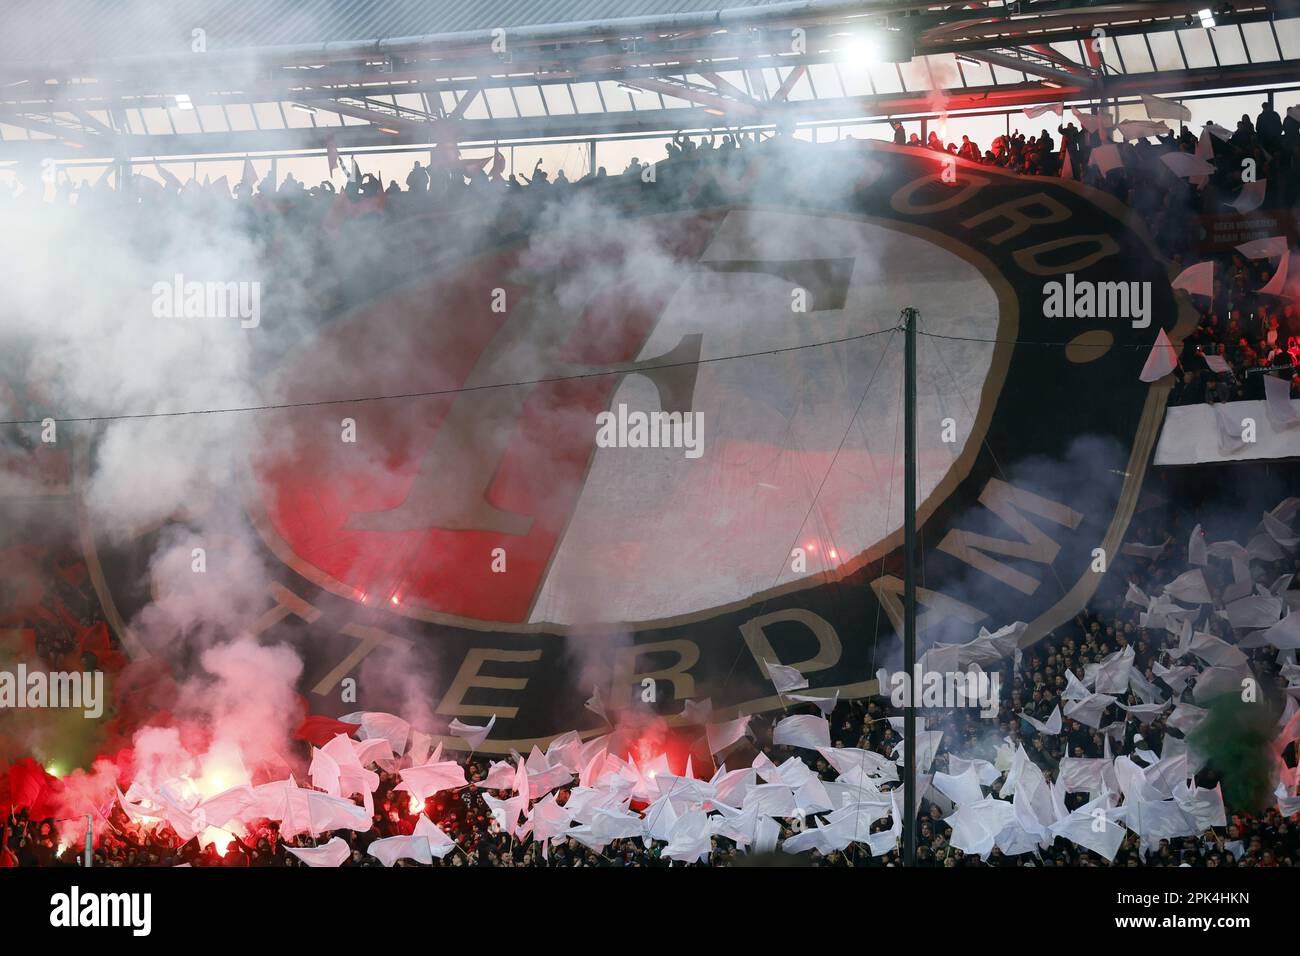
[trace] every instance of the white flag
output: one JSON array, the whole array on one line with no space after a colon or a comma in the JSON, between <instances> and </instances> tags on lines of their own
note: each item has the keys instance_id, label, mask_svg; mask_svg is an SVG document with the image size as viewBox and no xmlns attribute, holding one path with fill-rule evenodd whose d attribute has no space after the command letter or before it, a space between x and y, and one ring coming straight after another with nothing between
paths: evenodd
<instances>
[{"instance_id":1,"label":"white flag","mask_svg":"<svg viewBox=\"0 0 1300 956\"><path fill-rule=\"evenodd\" d=\"M411 792L417 800L422 801L443 790L460 788L467 785L463 767L455 761L441 761L416 767L405 768L399 772L401 781L394 789Z\"/></svg>"},{"instance_id":2,"label":"white flag","mask_svg":"<svg viewBox=\"0 0 1300 956\"><path fill-rule=\"evenodd\" d=\"M809 687L809 682L797 668L771 662L764 660L763 662L768 671L769 677L778 693L783 694L789 691L803 689Z\"/></svg>"},{"instance_id":3,"label":"white flag","mask_svg":"<svg viewBox=\"0 0 1300 956\"><path fill-rule=\"evenodd\" d=\"M1213 296L1213 261L1206 261L1186 268L1176 277L1171 282L1171 286L1176 289L1180 289L1192 295Z\"/></svg>"},{"instance_id":4,"label":"white flag","mask_svg":"<svg viewBox=\"0 0 1300 956\"><path fill-rule=\"evenodd\" d=\"M744 716L735 720L721 724L711 724L707 726L706 733L710 754L718 754L745 737L751 717Z\"/></svg>"},{"instance_id":5,"label":"white flag","mask_svg":"<svg viewBox=\"0 0 1300 956\"><path fill-rule=\"evenodd\" d=\"M685 700L681 716L683 721L686 725L697 725L706 724L712 712L711 697L700 701L690 700Z\"/></svg>"},{"instance_id":6,"label":"white flag","mask_svg":"<svg viewBox=\"0 0 1300 956\"><path fill-rule=\"evenodd\" d=\"M1279 264L1270 280L1265 286L1258 290L1258 294L1278 296L1283 297L1288 280L1290 266L1293 255L1289 253L1280 258Z\"/></svg>"},{"instance_id":7,"label":"white flag","mask_svg":"<svg viewBox=\"0 0 1300 956\"><path fill-rule=\"evenodd\" d=\"M832 697L822 697L809 695L789 694L790 699L804 703L811 703L817 706L823 715L828 717L833 711L838 701L839 695L839 690L837 689Z\"/></svg>"},{"instance_id":8,"label":"white flag","mask_svg":"<svg viewBox=\"0 0 1300 956\"><path fill-rule=\"evenodd\" d=\"M1025 107L1023 112L1028 118L1035 119L1047 113L1053 113L1059 117L1063 117L1064 105L1063 101L1055 103Z\"/></svg>"},{"instance_id":9,"label":"white flag","mask_svg":"<svg viewBox=\"0 0 1300 956\"><path fill-rule=\"evenodd\" d=\"M1139 376L1141 381L1149 383L1154 382L1171 373L1178 366L1177 355L1168 337L1162 328Z\"/></svg>"},{"instance_id":10,"label":"white flag","mask_svg":"<svg viewBox=\"0 0 1300 956\"><path fill-rule=\"evenodd\" d=\"M1197 176L1207 176L1213 174L1215 168L1210 163L1201 158L1190 154L1179 152L1169 152L1161 155L1161 161L1177 176L1184 178L1189 178Z\"/></svg>"},{"instance_id":11,"label":"white flag","mask_svg":"<svg viewBox=\"0 0 1300 956\"><path fill-rule=\"evenodd\" d=\"M1061 732L1062 722L1061 708L1057 705L1046 722L1041 722L1023 712L1019 713L1020 717L1041 733L1055 736Z\"/></svg>"},{"instance_id":12,"label":"white flag","mask_svg":"<svg viewBox=\"0 0 1300 956\"><path fill-rule=\"evenodd\" d=\"M593 687L593 692L592 697L587 700L584 705L585 709L597 714L608 723L610 722L605 710L604 704L598 687Z\"/></svg>"},{"instance_id":13,"label":"white flag","mask_svg":"<svg viewBox=\"0 0 1300 956\"><path fill-rule=\"evenodd\" d=\"M286 850L300 859L310 867L338 867L349 858L351 852L349 846L342 838L335 836L327 843L318 847L308 847L304 848L285 846Z\"/></svg>"},{"instance_id":14,"label":"white flag","mask_svg":"<svg viewBox=\"0 0 1300 956\"><path fill-rule=\"evenodd\" d=\"M1103 175L1114 169L1121 169L1125 167L1117 144L1104 144L1093 149L1089 156L1089 165L1096 165Z\"/></svg>"},{"instance_id":15,"label":"white flag","mask_svg":"<svg viewBox=\"0 0 1300 956\"><path fill-rule=\"evenodd\" d=\"M399 859L409 859L428 865L432 863L429 841L423 837L409 836L396 836L373 841L367 849L367 854L379 860L385 867L392 867Z\"/></svg>"},{"instance_id":16,"label":"white flag","mask_svg":"<svg viewBox=\"0 0 1300 956\"><path fill-rule=\"evenodd\" d=\"M1163 589L1163 593L1179 601L1190 604L1211 604L1213 599L1208 590L1203 572L1199 569L1192 569L1178 576Z\"/></svg>"},{"instance_id":17,"label":"white flag","mask_svg":"<svg viewBox=\"0 0 1300 956\"><path fill-rule=\"evenodd\" d=\"M776 726L773 733L773 741L775 745L799 747L815 750L822 747L829 748L831 744L828 720L821 717L810 715L794 715L783 719Z\"/></svg>"},{"instance_id":18,"label":"white flag","mask_svg":"<svg viewBox=\"0 0 1300 956\"><path fill-rule=\"evenodd\" d=\"M1170 119L1188 123L1192 118L1191 109L1175 101L1141 93L1141 98L1145 107L1148 118L1155 120L1161 120Z\"/></svg>"},{"instance_id":19,"label":"white flag","mask_svg":"<svg viewBox=\"0 0 1300 956\"><path fill-rule=\"evenodd\" d=\"M1110 117L1103 114L1083 114L1077 109L1072 110L1073 115L1083 128L1089 132L1096 132L1108 127L1115 126Z\"/></svg>"},{"instance_id":20,"label":"white flag","mask_svg":"<svg viewBox=\"0 0 1300 956\"><path fill-rule=\"evenodd\" d=\"M1264 202L1267 186L1267 180L1259 180L1252 182L1246 183L1236 197L1226 203L1241 213L1251 212L1259 208Z\"/></svg>"},{"instance_id":21,"label":"white flag","mask_svg":"<svg viewBox=\"0 0 1300 956\"><path fill-rule=\"evenodd\" d=\"M1248 259L1278 259L1288 252L1288 240L1286 236L1277 236L1254 240L1238 245L1235 249Z\"/></svg>"},{"instance_id":22,"label":"white flag","mask_svg":"<svg viewBox=\"0 0 1300 956\"><path fill-rule=\"evenodd\" d=\"M1116 702L1116 697L1103 694L1090 694L1085 698L1067 703L1064 710L1064 715L1078 722L1095 729L1100 729L1101 716L1108 707Z\"/></svg>"},{"instance_id":23,"label":"white flag","mask_svg":"<svg viewBox=\"0 0 1300 956\"><path fill-rule=\"evenodd\" d=\"M401 754L405 752L410 729L408 722L392 714L381 712L354 712L339 719L346 723L361 724L361 729L355 733L359 739L365 740L381 738L388 740L394 754Z\"/></svg>"},{"instance_id":24,"label":"white flag","mask_svg":"<svg viewBox=\"0 0 1300 956\"><path fill-rule=\"evenodd\" d=\"M486 726L480 727L463 723L458 719L453 719L449 726L450 733L461 738L470 745L472 750L477 751L484 741L489 735L497 719L494 713Z\"/></svg>"},{"instance_id":25,"label":"white flag","mask_svg":"<svg viewBox=\"0 0 1300 956\"><path fill-rule=\"evenodd\" d=\"M1119 123L1119 128L1125 139L1143 139L1154 136L1158 137L1167 135L1172 131L1164 122L1152 122L1136 120L1126 120Z\"/></svg>"}]
</instances>

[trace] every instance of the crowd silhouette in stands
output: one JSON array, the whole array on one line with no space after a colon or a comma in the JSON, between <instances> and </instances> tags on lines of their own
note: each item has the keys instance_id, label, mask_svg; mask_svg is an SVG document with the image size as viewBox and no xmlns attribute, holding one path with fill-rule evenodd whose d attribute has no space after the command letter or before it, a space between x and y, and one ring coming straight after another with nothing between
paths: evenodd
<instances>
[{"instance_id":1,"label":"crowd silhouette in stands","mask_svg":"<svg viewBox=\"0 0 1300 956\"><path fill-rule=\"evenodd\" d=\"M1197 253L1205 216L1235 212L1227 203L1242 191L1244 160L1253 161L1253 179L1267 183L1260 212L1295 212L1300 205L1300 123L1290 110L1284 118L1266 101L1255 120L1244 114L1229 135L1196 134L1185 125L1167 134L1124 143L1114 129L1102 126L1090 132L1071 122L1027 136L1018 130L997 137L986 149L962 134L960 142L945 142L934 129L924 140L900 121L891 121L894 145L953 155L966 161L1031 176L1069 176L1110 195L1135 211L1163 253L1180 269L1208 257ZM539 159L529 174L508 174L502 153L469 161L435 152L437 165L416 160L402 186L339 160L348 176L341 191L328 179L310 187L289 173L278 186L269 175L258 182L248 166L239 183L184 183L159 167L163 180L135 173L119 191L104 176L99 183L75 185L65 176L54 186L54 203L98 206L126 201L148 205L177 199L198 212L214 201L282 209L314 207L316 216L340 202L365 203L361 207L343 206L352 213L431 207L463 208L485 193L516 194L540 190L561 193L619 179L640 179L648 164L635 156L623 171L611 177L603 166L572 182L561 169L552 178ZM1227 252L1210 255L1217 262L1214 296L1194 299L1202 317L1196 332L1185 339L1174 404L1263 398L1261 371L1292 379L1292 395L1300 397L1300 306L1285 298L1255 292L1266 285L1279 264ZM737 153L792 139L794 127L783 123L774 132L732 131L693 138L679 132L668 139L662 164L683 160L724 162ZM1216 171L1202 183L1175 176L1159 159L1166 152L1195 153L1203 135L1208 138ZM34 169L16 195L0 184L0 207L46 196L45 185ZM1104 171L1090 160L1097 147L1117 141L1123 165ZM1228 371L1213 372L1204 359L1215 354L1226 359Z\"/></svg>"}]
</instances>

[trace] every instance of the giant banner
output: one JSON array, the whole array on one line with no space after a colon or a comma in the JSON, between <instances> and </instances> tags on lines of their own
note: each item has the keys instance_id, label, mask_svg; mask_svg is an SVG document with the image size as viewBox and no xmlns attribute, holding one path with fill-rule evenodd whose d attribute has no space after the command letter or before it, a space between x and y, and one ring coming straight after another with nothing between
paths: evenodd
<instances>
[{"instance_id":1,"label":"giant banner","mask_svg":"<svg viewBox=\"0 0 1300 956\"><path fill-rule=\"evenodd\" d=\"M259 437L241 457L241 481L212 490L215 500L236 500L268 574L263 605L248 610L248 632L297 647L306 661L302 689L316 713L412 709L436 732L452 719L497 723L484 751L521 750L575 726L595 735L628 708L675 718L687 699L710 698L718 717L780 708L765 662L795 666L810 679L809 695L874 693L876 669L897 664L901 607L903 308L919 309L919 509L924 573L919 593L923 641L958 641L1021 619L1031 643L1078 613L1116 553L1152 452L1168 386L1137 378L1160 329L1178 336L1180 312L1164 265L1128 209L1075 183L1013 175L916 150L852 142L838 146L766 145L719 158L680 162L559 192L505 197L480 229L470 208L386 210L382 230L359 219L321 237L333 249L316 319L292 347L257 356L275 405L256 414ZM135 655L175 653L131 626L149 600L148 563L167 525L125 542L86 527L82 537L109 619ZM92 433L80 450L82 473L97 454ZM223 542L206 542L208 565L221 564Z\"/></svg>"}]
</instances>

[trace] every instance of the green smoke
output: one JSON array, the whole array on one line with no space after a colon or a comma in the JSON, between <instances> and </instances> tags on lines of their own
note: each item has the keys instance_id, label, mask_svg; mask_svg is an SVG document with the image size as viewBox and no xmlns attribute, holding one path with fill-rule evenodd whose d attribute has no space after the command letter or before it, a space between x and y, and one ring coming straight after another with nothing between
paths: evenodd
<instances>
[{"instance_id":1,"label":"green smoke","mask_svg":"<svg viewBox=\"0 0 1300 956\"><path fill-rule=\"evenodd\" d=\"M1258 814L1274 802L1273 793L1276 762L1275 744L1277 715L1272 706L1263 701L1246 703L1237 694L1227 694L1208 701L1208 714L1187 736L1192 748L1207 758L1206 768L1222 776L1222 790L1226 805L1230 808Z\"/></svg>"}]
</instances>

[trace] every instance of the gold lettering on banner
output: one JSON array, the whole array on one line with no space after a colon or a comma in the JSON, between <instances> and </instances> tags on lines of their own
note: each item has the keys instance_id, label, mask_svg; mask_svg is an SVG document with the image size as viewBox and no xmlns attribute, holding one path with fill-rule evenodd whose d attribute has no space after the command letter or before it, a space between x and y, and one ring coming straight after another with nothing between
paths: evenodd
<instances>
[{"instance_id":1,"label":"gold lettering on banner","mask_svg":"<svg viewBox=\"0 0 1300 956\"><path fill-rule=\"evenodd\" d=\"M939 202L923 205L914 205L911 200L912 195L925 185L941 182L941 174L937 173L921 177L900 187L891 197L891 206L896 212L906 215L918 215L936 213L959 206L974 196L990 182L987 178L971 175L961 190L954 192L951 186L943 185L943 199Z\"/></svg>"},{"instance_id":2,"label":"gold lettering on banner","mask_svg":"<svg viewBox=\"0 0 1300 956\"><path fill-rule=\"evenodd\" d=\"M1042 582L1038 579L993 558L983 552L988 552L1050 565L1059 552L1061 546L1020 511L1028 512L1070 529L1076 528L1084 517L1065 505L1017 488L998 479L989 479L978 500L1021 536L1023 542L996 538L954 528L940 541L939 549L1027 595L1033 594Z\"/></svg>"},{"instance_id":3,"label":"gold lettering on banner","mask_svg":"<svg viewBox=\"0 0 1300 956\"><path fill-rule=\"evenodd\" d=\"M930 626L941 620L955 619L973 625L987 619L988 615L978 609L938 592L917 586L917 604L933 609L917 615L917 632L922 633ZM901 598L905 583L894 575L885 575L871 582L871 586L896 631L901 633L903 626L903 604Z\"/></svg>"},{"instance_id":4,"label":"gold lettering on banner","mask_svg":"<svg viewBox=\"0 0 1300 956\"><path fill-rule=\"evenodd\" d=\"M1012 255L1017 264L1028 273L1044 276L1058 275L1085 270L1103 259L1119 253L1120 247L1112 236L1101 234L1061 238L1016 251ZM1082 243L1091 243L1094 247L1093 251L1067 263L1049 266L1039 263L1040 255Z\"/></svg>"},{"instance_id":5,"label":"gold lettering on banner","mask_svg":"<svg viewBox=\"0 0 1300 956\"><path fill-rule=\"evenodd\" d=\"M1067 221L1071 214L1067 207L1043 193L1038 193L994 206L962 222L964 228L969 229L994 220L1003 220L1011 224L1008 228L988 238L989 242L999 245L1008 239L1021 235L1033 226ZM1047 214L1039 217L1030 217L1024 210L1036 207L1045 210Z\"/></svg>"},{"instance_id":6,"label":"gold lettering on banner","mask_svg":"<svg viewBox=\"0 0 1300 956\"><path fill-rule=\"evenodd\" d=\"M764 661L783 664L766 635L765 628L769 625L784 621L801 624L816 637L818 644L817 654L804 660L787 664L806 674L834 667L839 661L842 654L842 645L832 625L814 612L800 608L791 608L756 617L740 625L742 635L763 676L769 678L769 673Z\"/></svg>"},{"instance_id":7,"label":"gold lettering on banner","mask_svg":"<svg viewBox=\"0 0 1300 956\"><path fill-rule=\"evenodd\" d=\"M252 635L259 635L292 615L308 623L315 623L321 616L322 612L305 600L279 583L272 583L269 589L277 604L261 615L250 628Z\"/></svg>"},{"instance_id":8,"label":"gold lettering on banner","mask_svg":"<svg viewBox=\"0 0 1300 956\"><path fill-rule=\"evenodd\" d=\"M638 644L617 649L610 696L611 707L618 709L628 706L632 687L647 679L657 682L666 681L672 684L674 700L683 700L693 697L695 693L695 683L689 671L699 660L700 648L694 641L683 639L673 639L657 642ZM669 667L647 672L635 672L638 658L655 653L675 653L678 659Z\"/></svg>"},{"instance_id":9,"label":"gold lettering on banner","mask_svg":"<svg viewBox=\"0 0 1300 956\"><path fill-rule=\"evenodd\" d=\"M542 655L542 649L521 651L487 648L471 648L467 653L456 676L437 708L437 713L455 716L497 716L502 719L513 719L518 713L518 707L498 705L474 705L464 703L465 692L474 687L514 691L523 691L528 683L528 678L495 677L481 674L480 669L484 662L526 663L538 661Z\"/></svg>"},{"instance_id":10,"label":"gold lettering on banner","mask_svg":"<svg viewBox=\"0 0 1300 956\"><path fill-rule=\"evenodd\" d=\"M361 643L314 686L313 693L323 695L330 693L339 682L377 648L385 646L403 651L412 646L414 642L375 628L353 624L349 624L340 629L339 633L358 638Z\"/></svg>"}]
</instances>

